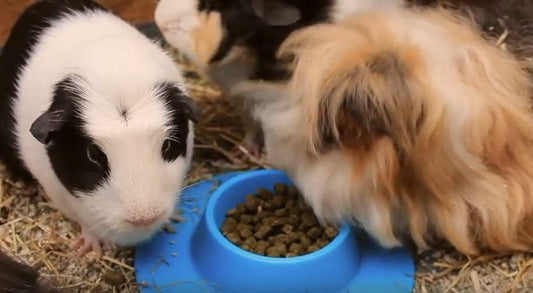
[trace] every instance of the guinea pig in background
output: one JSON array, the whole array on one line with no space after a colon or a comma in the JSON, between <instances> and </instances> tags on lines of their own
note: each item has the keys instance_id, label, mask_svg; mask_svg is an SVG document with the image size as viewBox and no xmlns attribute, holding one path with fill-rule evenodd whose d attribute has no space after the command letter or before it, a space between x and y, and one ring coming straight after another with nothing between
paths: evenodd
<instances>
[{"instance_id":1,"label":"guinea pig in background","mask_svg":"<svg viewBox=\"0 0 533 293\"><path fill-rule=\"evenodd\" d=\"M131 26L94 2L87 0L52 0L38 2L27 9L16 23L0 57L0 114L2 128L0 132L0 158L15 177L36 180L42 185L53 206L81 225L82 233L79 252L84 253L92 249L99 251L101 242L109 242L121 245L133 245L150 237L169 219L191 159L193 144L193 124L196 120L196 110L184 87L181 75L170 57L156 45Z\"/></svg>"},{"instance_id":2,"label":"guinea pig in background","mask_svg":"<svg viewBox=\"0 0 533 293\"><path fill-rule=\"evenodd\" d=\"M246 93L236 93L233 88L242 81L252 80L285 81L289 75L284 63L277 60L276 53L280 45L288 35L297 29L317 23L333 21L353 12L376 9L385 10L401 7L404 0L233 0L160 0L155 11L155 20L166 41L195 63L210 79L219 85L230 96L242 113L246 131L243 146L257 156L263 144L260 126L250 115L254 107L245 97Z\"/></svg>"},{"instance_id":3,"label":"guinea pig in background","mask_svg":"<svg viewBox=\"0 0 533 293\"><path fill-rule=\"evenodd\" d=\"M412 9L355 14L335 24L319 24L294 33L281 46L280 54L294 56L294 71L289 86L257 83L254 89L258 92L278 90L276 95L256 98L256 115L263 127L267 156L270 163L286 171L305 196L319 218L328 222L351 220L358 222L385 247L401 246L404 236L411 238L421 248L427 248L433 240L444 239L464 254L475 255L485 250L500 252L530 250L533 246L533 143L532 82L514 57L483 38L475 25L454 13L440 9Z\"/></svg>"},{"instance_id":4,"label":"guinea pig in background","mask_svg":"<svg viewBox=\"0 0 533 293\"><path fill-rule=\"evenodd\" d=\"M10 257L0 250L0 292L19 293L59 293L59 290L53 289L46 285L40 277L38 271L33 268Z\"/></svg>"}]
</instances>

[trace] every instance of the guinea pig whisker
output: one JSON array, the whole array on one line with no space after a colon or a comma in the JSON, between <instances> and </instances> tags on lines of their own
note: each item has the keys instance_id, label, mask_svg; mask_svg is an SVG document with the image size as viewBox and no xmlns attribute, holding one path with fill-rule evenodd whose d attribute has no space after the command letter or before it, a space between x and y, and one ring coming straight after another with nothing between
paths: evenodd
<instances>
[{"instance_id":1,"label":"guinea pig whisker","mask_svg":"<svg viewBox=\"0 0 533 293\"><path fill-rule=\"evenodd\" d=\"M109 221L108 220L107 218L103 218L101 221L97 222L89 227L88 229L87 227L87 232L92 232L100 226L105 225L103 224L107 224L105 223Z\"/></svg>"},{"instance_id":2,"label":"guinea pig whisker","mask_svg":"<svg viewBox=\"0 0 533 293\"><path fill-rule=\"evenodd\" d=\"M169 136L167 139L174 142L179 143L180 143L182 142L178 139L172 136Z\"/></svg>"}]
</instances>

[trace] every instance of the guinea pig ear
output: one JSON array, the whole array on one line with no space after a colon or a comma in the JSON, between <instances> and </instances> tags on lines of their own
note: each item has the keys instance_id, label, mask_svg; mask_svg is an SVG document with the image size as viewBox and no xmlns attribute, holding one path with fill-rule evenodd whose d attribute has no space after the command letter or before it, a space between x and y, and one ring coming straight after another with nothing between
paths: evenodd
<instances>
[{"instance_id":1,"label":"guinea pig ear","mask_svg":"<svg viewBox=\"0 0 533 293\"><path fill-rule=\"evenodd\" d=\"M287 26L295 23L301 19L301 12L299 8L292 4L284 1L274 0L251 0L251 7L253 11L256 16L262 19L268 24L274 26Z\"/></svg>"},{"instance_id":2,"label":"guinea pig ear","mask_svg":"<svg viewBox=\"0 0 533 293\"><path fill-rule=\"evenodd\" d=\"M168 107L174 112L179 113L179 115L184 115L190 120L195 123L197 123L199 119L200 114L200 110L196 102L189 97L180 87L180 86L171 82L160 82L156 87L156 91L159 92L159 96Z\"/></svg>"},{"instance_id":3,"label":"guinea pig ear","mask_svg":"<svg viewBox=\"0 0 533 293\"><path fill-rule=\"evenodd\" d=\"M47 145L50 141L53 133L58 131L62 128L66 121L66 111L59 109L52 109L52 107L47 111L45 112L34 121L31 126L30 131L33 136L41 143Z\"/></svg>"},{"instance_id":4,"label":"guinea pig ear","mask_svg":"<svg viewBox=\"0 0 533 293\"><path fill-rule=\"evenodd\" d=\"M185 97L184 100L184 101L186 105L186 111L189 116L189 118L192 122L197 123L199 120L199 116L200 118L201 111L198 105L194 100L189 97Z\"/></svg>"},{"instance_id":5,"label":"guinea pig ear","mask_svg":"<svg viewBox=\"0 0 533 293\"><path fill-rule=\"evenodd\" d=\"M38 117L32 124L30 130L31 134L40 142L47 145L51 140L54 133L62 129L75 110L75 101L81 99L81 91L79 86L75 80L79 78L78 76L70 76L57 83L54 90L53 101L48 110Z\"/></svg>"},{"instance_id":6,"label":"guinea pig ear","mask_svg":"<svg viewBox=\"0 0 533 293\"><path fill-rule=\"evenodd\" d=\"M305 126L309 150L317 154L328 147L348 147L371 146L373 142L386 136L397 146L411 142L415 137L425 116L425 109L429 94L422 82L416 77L424 75L417 74L424 64L420 61L418 48L392 49L383 50L381 45L377 46L358 30L345 26L333 24L323 24L303 29L290 35L281 46L277 56L294 58L292 76L289 87L290 92L289 97L298 102L303 112L308 114L309 122Z\"/></svg>"},{"instance_id":7,"label":"guinea pig ear","mask_svg":"<svg viewBox=\"0 0 533 293\"><path fill-rule=\"evenodd\" d=\"M388 53L371 58L363 64L353 68L347 72L341 72L329 80L322 93L322 97L320 101L317 128L318 138L315 144L322 148L333 145L354 146L369 146L379 137L387 136L397 145L411 144L423 114L423 106L414 100L408 85L408 78L405 67L396 56Z\"/></svg>"}]
</instances>

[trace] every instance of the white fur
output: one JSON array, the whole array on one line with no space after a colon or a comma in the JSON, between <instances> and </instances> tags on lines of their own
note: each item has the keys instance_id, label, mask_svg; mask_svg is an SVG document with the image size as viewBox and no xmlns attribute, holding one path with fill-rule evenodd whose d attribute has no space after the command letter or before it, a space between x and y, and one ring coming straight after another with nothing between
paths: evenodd
<instances>
[{"instance_id":1,"label":"white fur","mask_svg":"<svg viewBox=\"0 0 533 293\"><path fill-rule=\"evenodd\" d=\"M166 80L182 85L182 77L172 61L165 53L131 26L109 13L98 12L82 14L72 14L52 24L39 41L22 72L19 82L18 95L14 108L18 121L16 132L22 158L28 168L41 184L55 207L80 224L85 231L101 239L127 245L149 238L163 222L167 221L173 210L176 195L180 189L192 155L193 124L189 124L188 152L186 158L179 158L172 163L165 163L160 154L165 135L168 112L162 102L157 99L152 89L157 82ZM109 183L90 194L79 194L80 198L73 197L60 182L53 171L44 146L29 133L30 126L49 106L52 100L53 86L69 73L77 73L83 77L83 94L87 100L83 105L82 119L86 122L85 130L107 155L111 171ZM136 228L126 223L126 219L145 218L162 213L158 222L148 228ZM127 122L120 116L119 106L128 109L129 114Z\"/></svg>"},{"instance_id":2,"label":"white fur","mask_svg":"<svg viewBox=\"0 0 533 293\"><path fill-rule=\"evenodd\" d=\"M200 25L200 21L198 13L198 0L162 0L158 2L155 12L154 18L157 25L168 43L179 50L194 62L198 62L194 52L194 41L190 35L192 31Z\"/></svg>"}]
</instances>

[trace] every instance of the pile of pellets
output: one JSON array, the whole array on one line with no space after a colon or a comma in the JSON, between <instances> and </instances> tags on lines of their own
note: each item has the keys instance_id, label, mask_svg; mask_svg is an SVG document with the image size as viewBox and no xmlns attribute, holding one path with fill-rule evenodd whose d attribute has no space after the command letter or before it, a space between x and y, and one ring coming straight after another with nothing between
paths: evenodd
<instances>
[{"instance_id":1,"label":"pile of pellets","mask_svg":"<svg viewBox=\"0 0 533 293\"><path fill-rule=\"evenodd\" d=\"M275 183L272 192L264 188L259 188L256 193L247 195L244 203L240 203L234 208L227 211L225 219L221 227L221 232L229 241L243 249L260 255L272 257L291 257L303 255L316 251L330 243L338 235L338 229L331 226L321 226L311 208L307 205L297 188L293 186L290 187L282 183Z\"/></svg>"}]
</instances>

